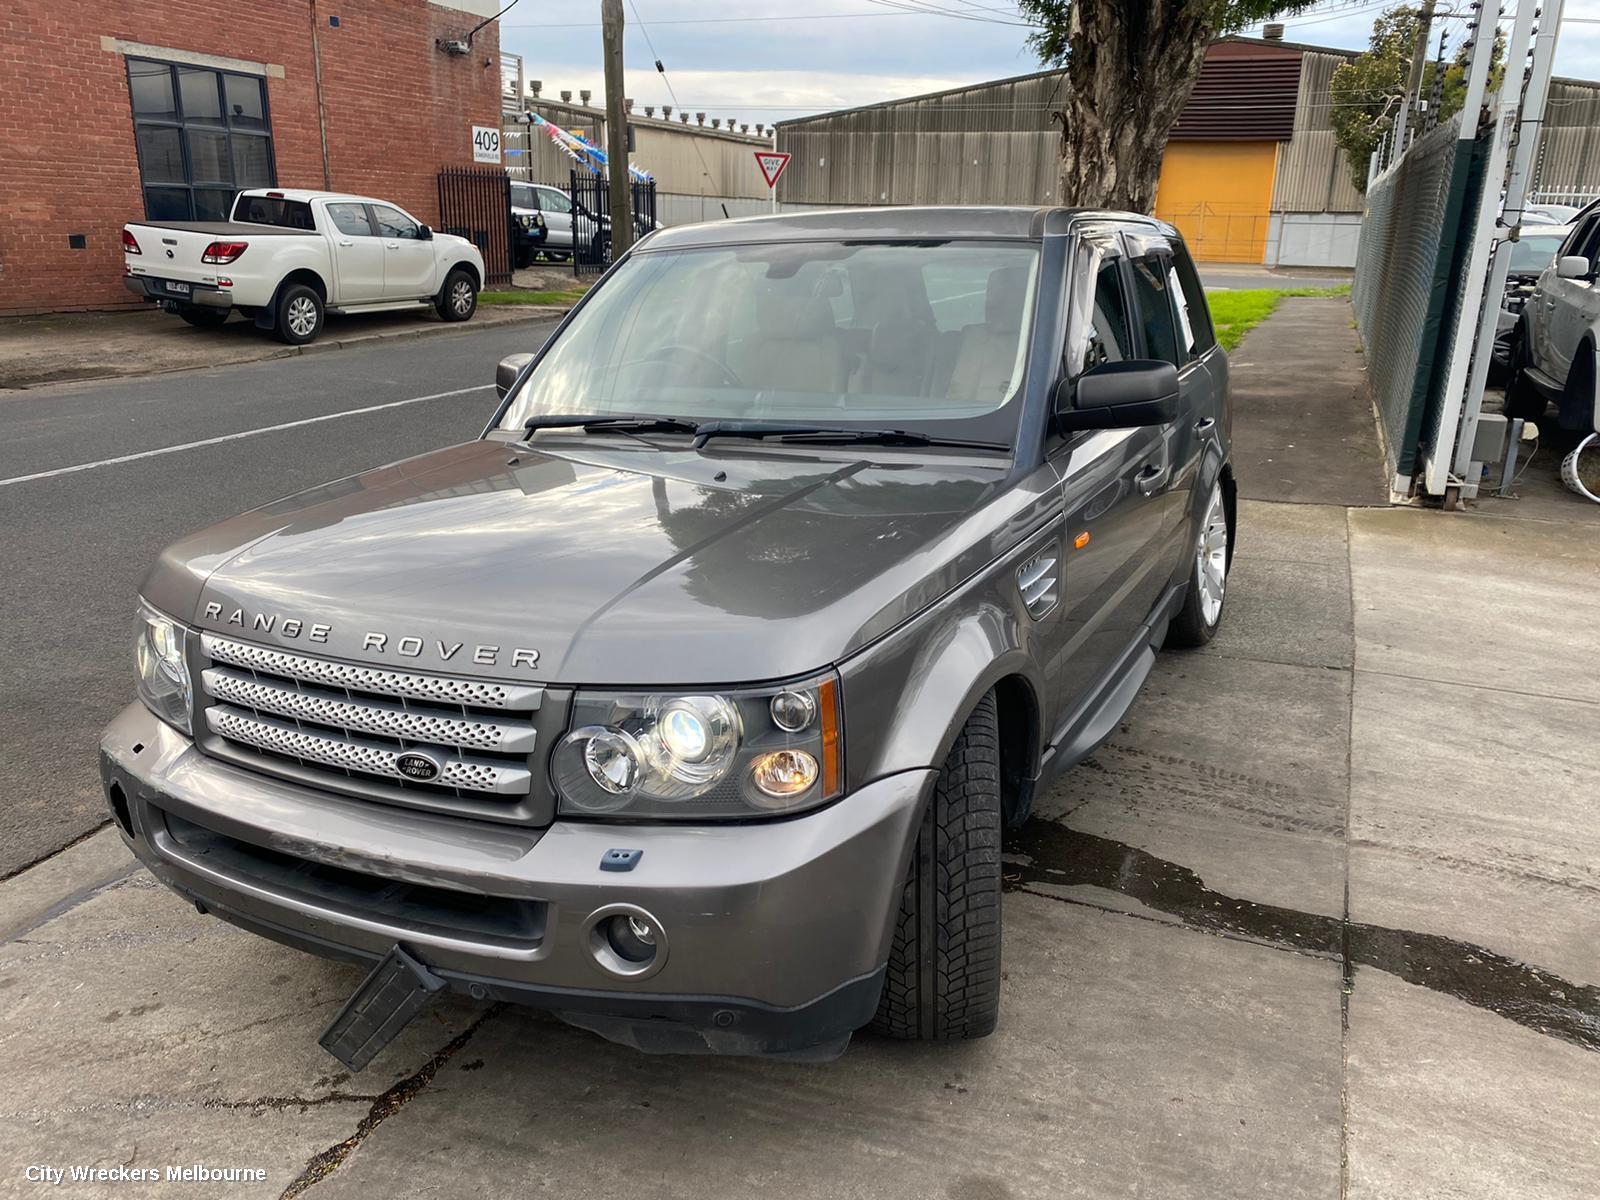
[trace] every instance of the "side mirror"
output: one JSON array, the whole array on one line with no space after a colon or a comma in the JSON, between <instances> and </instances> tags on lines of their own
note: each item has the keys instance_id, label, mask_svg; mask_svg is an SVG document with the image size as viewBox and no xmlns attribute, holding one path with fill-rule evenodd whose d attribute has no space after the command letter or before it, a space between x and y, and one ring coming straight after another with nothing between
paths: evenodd
<instances>
[{"instance_id":1,"label":"side mirror","mask_svg":"<svg viewBox=\"0 0 1600 1200\"><path fill-rule=\"evenodd\" d=\"M535 355L528 353L517 353L505 357L497 364L495 386L499 398L503 400L513 387L522 371L533 359Z\"/></svg>"},{"instance_id":2,"label":"side mirror","mask_svg":"<svg viewBox=\"0 0 1600 1200\"><path fill-rule=\"evenodd\" d=\"M434 235L432 230L427 224L421 224L418 228L418 238L423 241L432 240Z\"/></svg>"},{"instance_id":3,"label":"side mirror","mask_svg":"<svg viewBox=\"0 0 1600 1200\"><path fill-rule=\"evenodd\" d=\"M1579 255L1568 255L1560 257L1557 261L1557 276L1562 279L1588 279L1591 274L1591 263L1587 257Z\"/></svg>"},{"instance_id":4,"label":"side mirror","mask_svg":"<svg viewBox=\"0 0 1600 1200\"><path fill-rule=\"evenodd\" d=\"M1136 359L1102 364L1079 377L1075 382L1064 379L1057 384L1054 400L1054 413L1057 426L1063 433L1083 430L1129 428L1168 423L1176 419L1181 408L1176 366L1165 361Z\"/></svg>"}]
</instances>

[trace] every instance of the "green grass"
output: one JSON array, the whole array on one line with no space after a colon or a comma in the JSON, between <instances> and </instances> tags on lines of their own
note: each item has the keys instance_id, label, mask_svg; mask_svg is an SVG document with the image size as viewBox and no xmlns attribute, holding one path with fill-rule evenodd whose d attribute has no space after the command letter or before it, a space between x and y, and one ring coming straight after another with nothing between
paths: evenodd
<instances>
[{"instance_id":1,"label":"green grass","mask_svg":"<svg viewBox=\"0 0 1600 1200\"><path fill-rule=\"evenodd\" d=\"M484 292L479 294L479 303L491 305L515 305L570 306L582 297L588 289L584 286L557 292L514 291Z\"/></svg>"},{"instance_id":2,"label":"green grass","mask_svg":"<svg viewBox=\"0 0 1600 1200\"><path fill-rule=\"evenodd\" d=\"M1329 288L1258 289L1217 291L1209 292L1207 297L1218 340L1225 350L1232 351L1239 345L1246 333L1270 316L1281 300L1287 297L1333 297L1349 295L1349 286Z\"/></svg>"}]
</instances>

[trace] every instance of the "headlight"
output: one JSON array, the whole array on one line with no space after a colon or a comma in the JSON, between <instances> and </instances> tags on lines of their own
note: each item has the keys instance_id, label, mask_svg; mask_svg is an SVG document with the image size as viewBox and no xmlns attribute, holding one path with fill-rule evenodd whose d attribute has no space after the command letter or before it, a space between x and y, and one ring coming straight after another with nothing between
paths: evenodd
<instances>
[{"instance_id":1,"label":"headlight","mask_svg":"<svg viewBox=\"0 0 1600 1200\"><path fill-rule=\"evenodd\" d=\"M139 696L154 714L186 733L192 733L191 718L192 689L185 651L185 628L140 602L136 624L136 656Z\"/></svg>"},{"instance_id":2,"label":"headlight","mask_svg":"<svg viewBox=\"0 0 1600 1200\"><path fill-rule=\"evenodd\" d=\"M717 692L647 693L578 692L572 707L572 730L554 752L553 775L563 814L661 819L745 818L797 812L835 799L843 790L840 690L836 676L831 674L792 684Z\"/></svg>"}]
</instances>

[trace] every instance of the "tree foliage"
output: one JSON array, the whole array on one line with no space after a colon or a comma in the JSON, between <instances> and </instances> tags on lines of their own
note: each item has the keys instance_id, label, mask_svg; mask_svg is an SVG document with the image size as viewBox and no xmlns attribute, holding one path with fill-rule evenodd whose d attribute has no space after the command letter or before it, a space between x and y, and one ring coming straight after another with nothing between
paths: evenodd
<instances>
[{"instance_id":1,"label":"tree foliage","mask_svg":"<svg viewBox=\"0 0 1600 1200\"><path fill-rule=\"evenodd\" d=\"M1417 11L1402 5L1385 10L1375 21L1368 49L1356 58L1335 68L1330 85L1330 117L1338 146L1345 151L1351 179L1357 190L1365 191L1370 157L1393 125L1405 100L1418 29ZM1440 107L1435 119L1442 122L1459 111L1464 103L1469 43L1463 42L1444 69ZM1436 62L1427 62L1420 92L1425 100L1433 95ZM1492 64L1491 88L1499 75L1503 40L1497 35Z\"/></svg>"},{"instance_id":2,"label":"tree foliage","mask_svg":"<svg viewBox=\"0 0 1600 1200\"><path fill-rule=\"evenodd\" d=\"M1319 0L1204 0L1181 6L1212 31L1213 37L1238 31L1263 20L1302 11ZM1024 18L1040 27L1028 36L1027 43L1045 65L1063 65L1067 63L1072 49L1070 27L1072 0L1017 0L1017 6ZM1123 9L1128 23L1146 23L1139 20L1141 13L1162 6L1158 3L1123 3L1110 6Z\"/></svg>"}]
</instances>

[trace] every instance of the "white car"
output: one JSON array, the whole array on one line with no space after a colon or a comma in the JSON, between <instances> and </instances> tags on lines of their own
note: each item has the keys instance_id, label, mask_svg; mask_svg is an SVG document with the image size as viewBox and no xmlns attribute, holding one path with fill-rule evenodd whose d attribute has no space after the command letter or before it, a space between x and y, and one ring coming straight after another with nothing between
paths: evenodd
<instances>
[{"instance_id":1,"label":"white car","mask_svg":"<svg viewBox=\"0 0 1600 1200\"><path fill-rule=\"evenodd\" d=\"M239 193L228 222L132 222L123 227L126 288L200 328L221 325L235 308L292 345L308 344L321 332L325 313L379 312L433 306L445 321L463 321L473 316L484 277L483 256L464 238L436 233L392 203L362 196L289 189L254 189Z\"/></svg>"},{"instance_id":2,"label":"white car","mask_svg":"<svg viewBox=\"0 0 1600 1200\"><path fill-rule=\"evenodd\" d=\"M1600 246L1600 205L1599 201L1580 213L1552 263L1545 267L1523 307L1511 348L1511 372L1507 386L1505 410L1508 416L1542 420L1549 402L1557 405L1557 424L1563 429L1590 432L1600 430L1600 406L1597 402L1597 382L1600 378Z\"/></svg>"}]
</instances>

